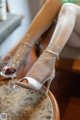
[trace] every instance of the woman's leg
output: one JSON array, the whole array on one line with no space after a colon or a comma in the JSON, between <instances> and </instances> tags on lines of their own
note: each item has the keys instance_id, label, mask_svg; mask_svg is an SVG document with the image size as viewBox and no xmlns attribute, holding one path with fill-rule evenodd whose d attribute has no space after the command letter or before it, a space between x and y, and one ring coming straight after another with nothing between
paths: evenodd
<instances>
[{"instance_id":1,"label":"woman's leg","mask_svg":"<svg viewBox=\"0 0 80 120\"><path fill-rule=\"evenodd\" d=\"M33 20L26 34L25 39L25 40L31 44L33 46L36 42L39 37L49 28L53 21L56 17L59 12L59 11L61 7L61 6L58 0L46 0L45 4L44 4ZM29 35L30 35L30 40L28 41L26 40L26 36Z\"/></svg>"},{"instance_id":2,"label":"woman's leg","mask_svg":"<svg viewBox=\"0 0 80 120\"><path fill-rule=\"evenodd\" d=\"M58 1L59 0L46 0L45 4L43 6L35 17L30 26L24 38L21 42L20 46L18 47L16 52L14 56L13 55L14 60L14 64L15 62L17 65L17 62L19 67L24 66L23 63L25 64L26 57L28 57L31 50L31 49L34 45L38 39L48 28L51 24L55 18L59 11L61 6Z\"/></svg>"},{"instance_id":3,"label":"woman's leg","mask_svg":"<svg viewBox=\"0 0 80 120\"><path fill-rule=\"evenodd\" d=\"M62 7L59 14L56 27L54 31L53 35L49 44L47 48L47 50L50 50L56 52L58 54L60 54L61 51L67 42L74 28L77 17L78 16L76 11L78 6L71 3L72 4L68 3L65 3Z\"/></svg>"},{"instance_id":4,"label":"woman's leg","mask_svg":"<svg viewBox=\"0 0 80 120\"><path fill-rule=\"evenodd\" d=\"M51 67L51 64L55 65L55 59L53 62L53 57L54 59L55 55L53 55L55 53L57 53L56 55L59 55L62 49L68 40L73 30L75 24L76 16L75 11L73 6L72 9L70 4L64 4L61 9L59 14L57 24L52 37L50 42L47 48L46 49L37 61L33 66L30 71L26 74L26 76L30 76L36 79L38 78L38 80L41 80L45 78L47 74L48 75L50 74L53 67L52 65ZM45 74L46 73L41 71L43 71L43 68L45 72L47 69L47 73ZM53 54L52 53L51 53L47 51L51 51L53 52Z\"/></svg>"},{"instance_id":5,"label":"woman's leg","mask_svg":"<svg viewBox=\"0 0 80 120\"><path fill-rule=\"evenodd\" d=\"M57 24L55 29L51 40L47 48L42 54L32 67L28 73L27 72L26 77L30 77L33 78L41 83L44 83L45 78L47 78L50 74L51 76L51 81L54 78L55 74L55 64L56 58L60 53L62 49L65 45L69 38L73 30L77 16L78 15L76 11L77 9L75 5L71 4L64 4L61 9L60 14L59 13ZM20 82L17 84L22 86ZM26 79L28 80L30 79ZM25 81L27 82L29 81Z\"/></svg>"}]
</instances>

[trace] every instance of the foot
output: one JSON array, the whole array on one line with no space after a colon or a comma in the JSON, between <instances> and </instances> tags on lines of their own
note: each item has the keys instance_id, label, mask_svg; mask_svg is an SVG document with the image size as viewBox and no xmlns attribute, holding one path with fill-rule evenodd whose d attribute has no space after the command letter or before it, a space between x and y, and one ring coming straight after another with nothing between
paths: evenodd
<instances>
[{"instance_id":1,"label":"foot","mask_svg":"<svg viewBox=\"0 0 80 120\"><path fill-rule=\"evenodd\" d=\"M35 81L41 84L45 84L43 83L47 81L44 80L47 79L50 75L51 77L51 74L53 70L53 67L55 70L55 63L56 59L55 55L51 54L53 53L47 52L45 51L39 58L35 63L30 70L26 75L26 78L30 77L28 78L34 79L34 83ZM16 84L21 86L22 87L28 88L27 87L28 85L29 83L28 79L23 78L25 79L20 80L20 82L16 82ZM24 84L24 85L21 85L21 83ZM26 83L27 86L24 86Z\"/></svg>"}]
</instances>

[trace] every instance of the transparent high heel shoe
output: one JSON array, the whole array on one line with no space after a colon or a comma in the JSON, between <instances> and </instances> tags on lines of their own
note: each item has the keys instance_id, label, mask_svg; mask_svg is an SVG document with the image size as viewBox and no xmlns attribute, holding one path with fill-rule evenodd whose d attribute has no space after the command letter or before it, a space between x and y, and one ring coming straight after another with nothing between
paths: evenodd
<instances>
[{"instance_id":1,"label":"transparent high heel shoe","mask_svg":"<svg viewBox=\"0 0 80 120\"><path fill-rule=\"evenodd\" d=\"M51 83L55 76L55 69L54 67L50 75L49 76L45 76L47 77L41 81L43 82L40 82L37 80L31 77L28 77L28 76L21 79L22 80L16 81L15 82L16 84L24 88L28 89L37 90L37 91L41 89L45 82L47 82L46 96L48 94L49 88ZM47 50L45 51L51 54L52 54L54 59L58 58L58 54L50 50ZM26 80L26 83L22 82L25 80Z\"/></svg>"}]
</instances>

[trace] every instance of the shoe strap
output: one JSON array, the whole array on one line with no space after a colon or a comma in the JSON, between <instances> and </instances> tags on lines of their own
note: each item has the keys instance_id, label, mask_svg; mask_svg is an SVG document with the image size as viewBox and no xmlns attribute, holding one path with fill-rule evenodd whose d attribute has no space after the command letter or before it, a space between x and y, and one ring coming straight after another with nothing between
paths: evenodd
<instances>
[{"instance_id":1,"label":"shoe strap","mask_svg":"<svg viewBox=\"0 0 80 120\"><path fill-rule=\"evenodd\" d=\"M31 77L25 77L21 80L20 80L21 82L24 78L25 79L27 80L29 84L28 83L29 88L36 90L37 90L41 89L42 85L40 82Z\"/></svg>"},{"instance_id":2,"label":"shoe strap","mask_svg":"<svg viewBox=\"0 0 80 120\"><path fill-rule=\"evenodd\" d=\"M46 52L50 53L54 55L55 55L55 56L59 61L59 55L55 52L50 50L46 50Z\"/></svg>"},{"instance_id":3,"label":"shoe strap","mask_svg":"<svg viewBox=\"0 0 80 120\"><path fill-rule=\"evenodd\" d=\"M22 41L23 45L24 43L25 45L30 47L31 48L33 47L28 43L24 41Z\"/></svg>"},{"instance_id":4,"label":"shoe strap","mask_svg":"<svg viewBox=\"0 0 80 120\"><path fill-rule=\"evenodd\" d=\"M31 49L32 47L30 43L26 42L29 41L31 37L30 37L30 34L27 34L24 40L22 41L23 44L30 47ZM26 40L28 40L26 41Z\"/></svg>"}]
</instances>

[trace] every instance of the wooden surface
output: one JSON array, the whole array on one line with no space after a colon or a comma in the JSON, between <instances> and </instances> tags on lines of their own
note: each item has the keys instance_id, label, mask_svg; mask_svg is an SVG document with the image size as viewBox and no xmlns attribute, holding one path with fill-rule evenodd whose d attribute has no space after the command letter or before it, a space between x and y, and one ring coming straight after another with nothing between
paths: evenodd
<instances>
[{"instance_id":1,"label":"wooden surface","mask_svg":"<svg viewBox=\"0 0 80 120\"><path fill-rule=\"evenodd\" d=\"M57 71L56 69L56 74L55 78L52 82L50 89L53 94L53 96L54 94L56 98L59 106L60 112L60 119L63 120L79 120L80 118L80 74L78 73L71 72L67 71Z\"/></svg>"},{"instance_id":2,"label":"wooden surface","mask_svg":"<svg viewBox=\"0 0 80 120\"><path fill-rule=\"evenodd\" d=\"M56 62L56 68L57 70L61 70L73 72L77 72L80 73L80 60L78 59L74 59L72 60L68 59L64 59L60 58L59 61Z\"/></svg>"},{"instance_id":3,"label":"wooden surface","mask_svg":"<svg viewBox=\"0 0 80 120\"><path fill-rule=\"evenodd\" d=\"M60 112L58 104L55 97L51 92L50 90L49 92L49 96L52 103L54 116L53 114L53 120L60 120Z\"/></svg>"}]
</instances>

